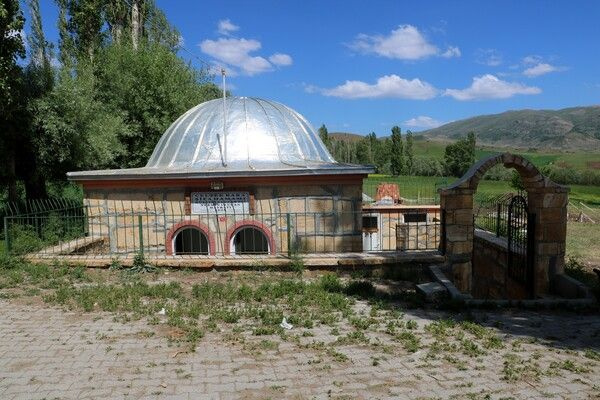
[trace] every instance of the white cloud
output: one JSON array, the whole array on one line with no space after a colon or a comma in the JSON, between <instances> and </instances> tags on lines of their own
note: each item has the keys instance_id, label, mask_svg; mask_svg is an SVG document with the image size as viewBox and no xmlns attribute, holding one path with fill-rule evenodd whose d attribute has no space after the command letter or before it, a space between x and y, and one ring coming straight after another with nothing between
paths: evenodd
<instances>
[{"instance_id":1,"label":"white cloud","mask_svg":"<svg viewBox=\"0 0 600 400\"><path fill-rule=\"evenodd\" d=\"M231 66L239 68L241 72L247 75L253 75L271 70L272 66L270 62L264 58L259 56L253 56L249 54L260 49L262 44L259 41L251 39L220 38L216 40L211 40L207 39L200 43L200 47L203 52L213 57L217 60Z\"/></svg>"},{"instance_id":2,"label":"white cloud","mask_svg":"<svg viewBox=\"0 0 600 400\"><path fill-rule=\"evenodd\" d=\"M445 52L440 54L440 56L446 58L459 57L461 56L461 52L459 48L454 46L450 46Z\"/></svg>"},{"instance_id":3,"label":"white cloud","mask_svg":"<svg viewBox=\"0 0 600 400\"><path fill-rule=\"evenodd\" d=\"M409 126L407 127L424 128L429 129L438 127L444 124L442 122L434 119L428 116L417 116L419 117L412 118L404 122L404 125Z\"/></svg>"},{"instance_id":4,"label":"white cloud","mask_svg":"<svg viewBox=\"0 0 600 400\"><path fill-rule=\"evenodd\" d=\"M359 34L354 41L348 46L353 50L364 53L373 53L388 58L408 60L416 60L436 55L447 57L454 57L460 55L460 50L456 47L450 47L446 52L441 52L439 48L428 41L426 37L414 26L410 25L401 25L396 29L391 31L389 35L375 35Z\"/></svg>"},{"instance_id":5,"label":"white cloud","mask_svg":"<svg viewBox=\"0 0 600 400\"><path fill-rule=\"evenodd\" d=\"M286 54L280 53L275 53L269 57L269 61L273 64L279 66L288 66L292 64L293 62L292 57Z\"/></svg>"},{"instance_id":6,"label":"white cloud","mask_svg":"<svg viewBox=\"0 0 600 400\"><path fill-rule=\"evenodd\" d=\"M519 94L526 95L538 94L541 93L541 89L537 87L527 86L514 82L510 82L504 81L491 74L487 74L479 77L474 77L471 86L465 89L447 89L444 94L462 101L469 100L492 99L505 99Z\"/></svg>"},{"instance_id":7,"label":"white cloud","mask_svg":"<svg viewBox=\"0 0 600 400\"><path fill-rule=\"evenodd\" d=\"M537 55L531 55L524 57L522 61L525 65L537 64L542 62L542 57Z\"/></svg>"},{"instance_id":8,"label":"white cloud","mask_svg":"<svg viewBox=\"0 0 600 400\"><path fill-rule=\"evenodd\" d=\"M283 53L276 53L270 56L268 60L264 57L258 55L250 54L259 51L262 47L261 41L251 39L228 37L221 37L215 40L207 39L201 42L199 46L202 52L214 58L214 69L220 70L221 68L225 68L229 76L235 76L239 73L250 76L261 73L273 70L275 66L287 66L291 65L293 61L291 56ZM228 19L219 21L218 26L219 33L229 37L231 32L239 30L239 27L235 25Z\"/></svg>"},{"instance_id":9,"label":"white cloud","mask_svg":"<svg viewBox=\"0 0 600 400\"><path fill-rule=\"evenodd\" d=\"M393 98L414 99L423 100L432 98L436 96L438 91L433 86L426 82L419 79L406 80L396 75L387 75L379 78L376 83L370 84L360 81L347 81L343 84L333 88L327 89L318 89L321 93L327 96L337 97L349 99L368 98ZM315 87L309 87L311 91L315 91Z\"/></svg>"},{"instance_id":10,"label":"white cloud","mask_svg":"<svg viewBox=\"0 0 600 400\"><path fill-rule=\"evenodd\" d=\"M502 64L503 60L502 54L496 49L478 49L476 52L476 56L475 58L477 63L493 67Z\"/></svg>"},{"instance_id":11,"label":"white cloud","mask_svg":"<svg viewBox=\"0 0 600 400\"><path fill-rule=\"evenodd\" d=\"M218 23L218 33L222 35L228 36L232 33L238 31L240 28L236 25L232 23L229 19L223 19L225 20L220 20Z\"/></svg>"},{"instance_id":12,"label":"white cloud","mask_svg":"<svg viewBox=\"0 0 600 400\"><path fill-rule=\"evenodd\" d=\"M536 55L530 55L522 58L522 65L524 69L522 74L531 78L536 77L547 74L553 72L563 71L567 68L564 67L553 65L544 60L542 56Z\"/></svg>"},{"instance_id":13,"label":"white cloud","mask_svg":"<svg viewBox=\"0 0 600 400\"><path fill-rule=\"evenodd\" d=\"M540 63L536 65L528 68L523 71L523 74L528 77L535 77L546 74L552 72L558 71L561 69L558 67L554 66L547 63Z\"/></svg>"}]
</instances>

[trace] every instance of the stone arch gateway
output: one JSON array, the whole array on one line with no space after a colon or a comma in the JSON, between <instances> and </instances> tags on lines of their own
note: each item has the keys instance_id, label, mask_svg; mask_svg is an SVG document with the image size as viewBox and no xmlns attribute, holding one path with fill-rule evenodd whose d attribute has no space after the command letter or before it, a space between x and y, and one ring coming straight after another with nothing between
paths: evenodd
<instances>
[{"instance_id":1,"label":"stone arch gateway","mask_svg":"<svg viewBox=\"0 0 600 400\"><path fill-rule=\"evenodd\" d=\"M464 293L470 293L472 288L472 272L474 229L473 196L477 189L479 182L488 170L496 165L501 164L508 168L513 168L519 173L528 196L529 212L535 216L535 237L533 249L533 297L544 296L549 292L553 279L564 271L567 218L568 188L553 182L542 174L533 164L521 156L507 153L490 156L475 163L458 181L447 187L439 190L443 224L442 240L440 246L445 256L447 270L457 288Z\"/></svg>"}]
</instances>

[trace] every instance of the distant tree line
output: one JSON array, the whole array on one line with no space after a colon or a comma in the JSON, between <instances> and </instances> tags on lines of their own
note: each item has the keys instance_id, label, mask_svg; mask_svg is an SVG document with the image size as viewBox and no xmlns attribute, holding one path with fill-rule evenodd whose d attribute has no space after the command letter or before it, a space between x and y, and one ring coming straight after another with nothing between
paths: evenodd
<instances>
[{"instance_id":1,"label":"distant tree line","mask_svg":"<svg viewBox=\"0 0 600 400\"><path fill-rule=\"evenodd\" d=\"M376 168L377 173L391 175L438 176L462 176L475 161L476 139L474 133L469 133L466 137L446 146L444 160L431 157L416 156L414 150L414 135L409 129L403 137L400 127L394 126L391 130L391 136L379 140L374 132L358 140L346 140L330 136L326 126L322 125L319 129L319 136L337 162L347 163L370 164Z\"/></svg>"},{"instance_id":2,"label":"distant tree line","mask_svg":"<svg viewBox=\"0 0 600 400\"><path fill-rule=\"evenodd\" d=\"M46 40L39 8L39 0L26 0L32 30L27 36L28 47L24 44L23 30L25 19L18 0L3 0L0 4L0 149L2 153L0 177L4 197L13 200L21 197L42 198L47 196L48 181L65 181L65 172L73 170L130 167L143 167L163 132L177 117L194 105L219 96L219 90L206 70L197 70L176 55L180 42L180 35L152 0L57 0L59 37L57 45Z\"/></svg>"}]
</instances>

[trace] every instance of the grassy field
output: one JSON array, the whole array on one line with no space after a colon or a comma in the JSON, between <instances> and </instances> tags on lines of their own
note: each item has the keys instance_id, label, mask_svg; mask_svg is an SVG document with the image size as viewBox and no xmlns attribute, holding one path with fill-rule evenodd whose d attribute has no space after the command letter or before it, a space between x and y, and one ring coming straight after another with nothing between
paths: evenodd
<instances>
[{"instance_id":1,"label":"grassy field","mask_svg":"<svg viewBox=\"0 0 600 400\"><path fill-rule=\"evenodd\" d=\"M373 198L378 184L383 182L396 183L399 185L401 196L407 198L421 201L422 199L437 198L437 188L447 186L457 179L453 177L428 177L400 176L396 177L384 175L372 174L364 183L364 192ZM600 207L600 186L575 185L570 186L571 191L569 197L571 202L582 202L593 207ZM515 190L510 187L510 183L505 181L494 181L484 180L480 182L477 193L484 195L493 195L506 193Z\"/></svg>"},{"instance_id":2,"label":"grassy field","mask_svg":"<svg viewBox=\"0 0 600 400\"><path fill-rule=\"evenodd\" d=\"M581 170L590 169L593 163L598 163L600 166L600 152L539 152L525 151L517 149L483 147L478 147L475 158L479 159L496 153L508 151L514 153L522 155L533 163L538 167L542 167L551 163L565 167L569 167ZM443 160L445 148L448 143L426 140L416 140L414 143L415 155L420 156L435 158ZM596 170L600 167L596 165Z\"/></svg>"}]
</instances>

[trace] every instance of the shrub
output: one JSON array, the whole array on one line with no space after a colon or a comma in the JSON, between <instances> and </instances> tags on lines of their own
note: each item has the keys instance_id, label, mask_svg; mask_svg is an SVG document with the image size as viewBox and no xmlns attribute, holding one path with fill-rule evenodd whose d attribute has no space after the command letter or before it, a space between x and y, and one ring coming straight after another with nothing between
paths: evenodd
<instances>
[{"instance_id":1,"label":"shrub","mask_svg":"<svg viewBox=\"0 0 600 400\"><path fill-rule=\"evenodd\" d=\"M375 295L376 290L372 283L368 281L360 280L362 281L353 281L348 284L345 289L346 294L350 295L354 295L362 297L371 297Z\"/></svg>"},{"instance_id":2,"label":"shrub","mask_svg":"<svg viewBox=\"0 0 600 400\"><path fill-rule=\"evenodd\" d=\"M319 284L323 290L336 293L342 292L343 288L343 284L341 282L339 278L336 274L329 273L324 275L320 279Z\"/></svg>"},{"instance_id":3,"label":"shrub","mask_svg":"<svg viewBox=\"0 0 600 400\"><path fill-rule=\"evenodd\" d=\"M9 230L9 236L11 253L17 255L21 255L33 252L38 251L44 247L44 242L38 235L35 228L30 225L12 225Z\"/></svg>"},{"instance_id":4,"label":"shrub","mask_svg":"<svg viewBox=\"0 0 600 400\"><path fill-rule=\"evenodd\" d=\"M21 262L18 258L8 255L4 253L0 253L0 269L14 269L18 267Z\"/></svg>"}]
</instances>

